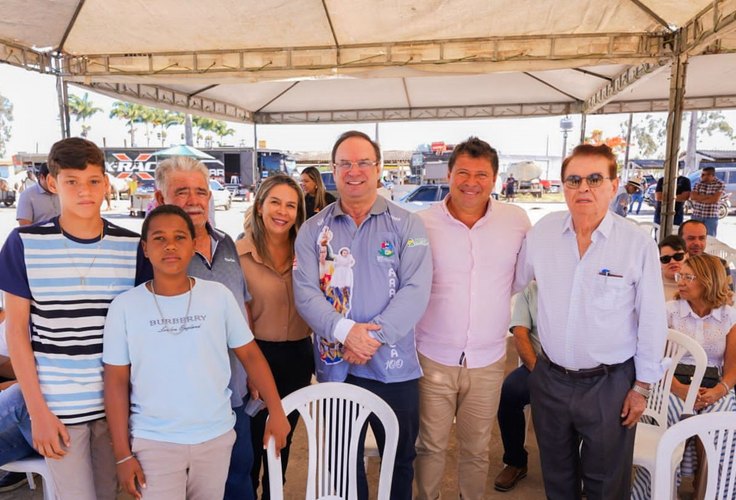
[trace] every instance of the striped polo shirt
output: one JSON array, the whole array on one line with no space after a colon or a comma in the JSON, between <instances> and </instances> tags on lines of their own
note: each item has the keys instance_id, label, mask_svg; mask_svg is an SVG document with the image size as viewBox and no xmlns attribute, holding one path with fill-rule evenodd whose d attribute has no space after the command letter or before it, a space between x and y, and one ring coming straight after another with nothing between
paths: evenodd
<instances>
[{"instance_id":1,"label":"striped polo shirt","mask_svg":"<svg viewBox=\"0 0 736 500\"><path fill-rule=\"evenodd\" d=\"M104 220L104 237L87 240L80 240L62 232L57 217L47 222L14 229L8 237L0 253L0 289L31 301L31 342L41 389L49 409L65 424L75 424L104 418L102 349L103 345L103 330L109 305L116 296L134 286L136 274L139 235Z\"/></svg>"}]
</instances>

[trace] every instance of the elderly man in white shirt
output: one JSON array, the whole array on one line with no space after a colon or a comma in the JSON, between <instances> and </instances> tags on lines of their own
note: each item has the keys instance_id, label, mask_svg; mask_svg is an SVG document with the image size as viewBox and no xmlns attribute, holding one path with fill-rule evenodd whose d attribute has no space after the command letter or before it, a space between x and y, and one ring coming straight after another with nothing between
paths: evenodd
<instances>
[{"instance_id":1,"label":"elderly man in white shirt","mask_svg":"<svg viewBox=\"0 0 736 500\"><path fill-rule=\"evenodd\" d=\"M615 157L608 146L580 145L563 163L561 177L569 213L560 212L547 215L528 233L517 264L517 286L524 286L535 277L538 284L538 327L543 353L529 378L534 423L539 445L546 494L549 499L580 498L581 477L588 499L621 499L630 496L632 455L636 424L646 406L650 385L661 377L661 364L667 328L657 245L645 233L607 210L618 186Z\"/></svg>"}]
</instances>

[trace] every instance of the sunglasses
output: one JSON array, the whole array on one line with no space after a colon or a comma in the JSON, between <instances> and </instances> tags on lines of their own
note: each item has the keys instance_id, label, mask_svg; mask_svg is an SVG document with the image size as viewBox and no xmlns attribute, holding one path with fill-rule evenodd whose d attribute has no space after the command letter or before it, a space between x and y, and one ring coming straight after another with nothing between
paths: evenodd
<instances>
[{"instance_id":1,"label":"sunglasses","mask_svg":"<svg viewBox=\"0 0 736 500\"><path fill-rule=\"evenodd\" d=\"M590 189L598 187L602 184L605 179L609 179L609 177L605 177L599 173L593 173L586 177L582 177L578 175L571 175L567 176L564 180L564 185L571 189L578 189L582 183L583 180L585 180Z\"/></svg>"},{"instance_id":2,"label":"sunglasses","mask_svg":"<svg viewBox=\"0 0 736 500\"><path fill-rule=\"evenodd\" d=\"M672 255L668 255L662 256L661 255L659 259L662 264L669 264L672 259L673 259L678 262L682 261L685 257L685 253L683 252L679 252Z\"/></svg>"}]
</instances>

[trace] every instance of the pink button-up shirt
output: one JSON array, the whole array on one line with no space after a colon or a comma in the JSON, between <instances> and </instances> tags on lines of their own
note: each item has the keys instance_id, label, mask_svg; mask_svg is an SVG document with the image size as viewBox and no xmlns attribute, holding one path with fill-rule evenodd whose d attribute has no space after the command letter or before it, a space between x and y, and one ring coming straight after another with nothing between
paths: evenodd
<instances>
[{"instance_id":1,"label":"pink button-up shirt","mask_svg":"<svg viewBox=\"0 0 736 500\"><path fill-rule=\"evenodd\" d=\"M489 202L486 214L470 229L452 216L446 206L449 198L419 213L429 234L434 270L430 300L426 312L415 328L418 352L434 361L449 366L466 365L469 369L487 366L504 357L510 317L510 299L517 257L526 233L532 225L524 210L517 206L494 201Z\"/></svg>"}]
</instances>

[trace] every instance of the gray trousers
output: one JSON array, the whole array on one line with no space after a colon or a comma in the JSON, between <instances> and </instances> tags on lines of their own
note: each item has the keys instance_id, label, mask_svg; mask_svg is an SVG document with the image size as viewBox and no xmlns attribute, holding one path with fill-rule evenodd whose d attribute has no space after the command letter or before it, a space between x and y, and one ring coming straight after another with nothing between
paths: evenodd
<instances>
[{"instance_id":1,"label":"gray trousers","mask_svg":"<svg viewBox=\"0 0 736 500\"><path fill-rule=\"evenodd\" d=\"M543 477L547 498L553 500L581 499L581 481L589 500L619 500L630 497L633 450L635 430L622 427L620 414L625 397L635 381L635 370L633 360L629 360L614 370L603 375L587 378L576 378L552 369L547 360L540 358L529 377L529 385L533 419L539 447Z\"/></svg>"}]
</instances>

